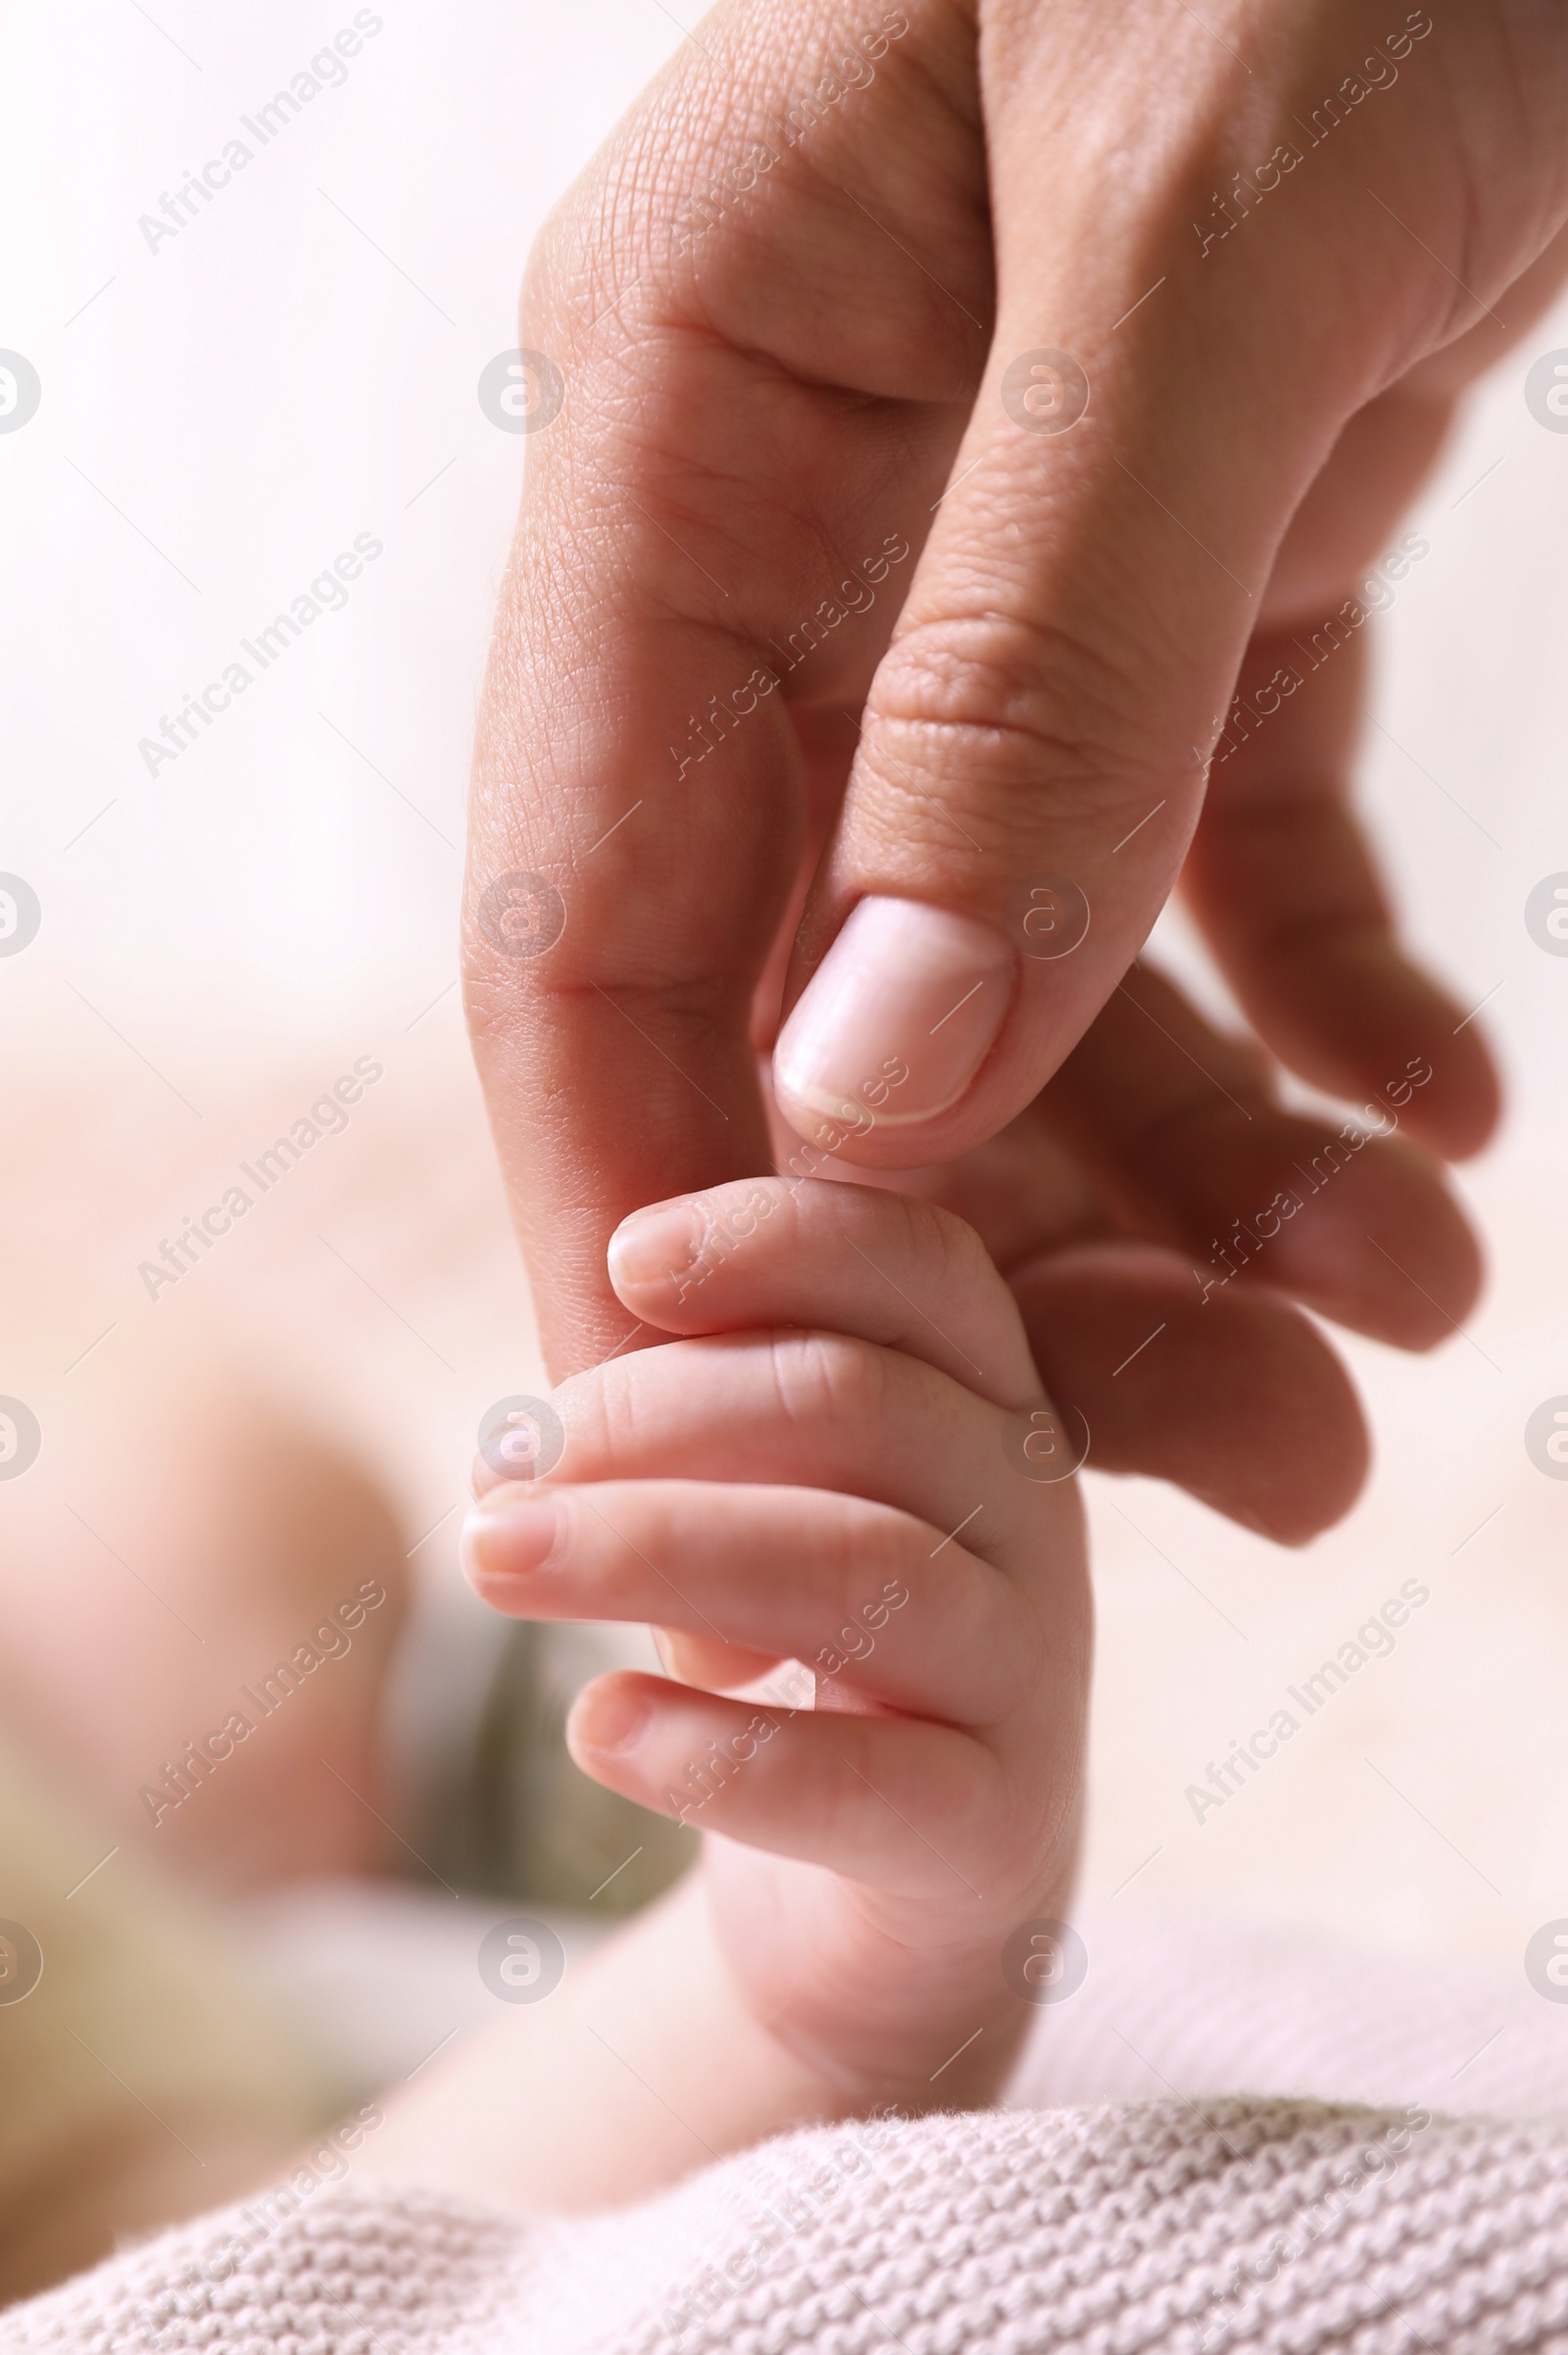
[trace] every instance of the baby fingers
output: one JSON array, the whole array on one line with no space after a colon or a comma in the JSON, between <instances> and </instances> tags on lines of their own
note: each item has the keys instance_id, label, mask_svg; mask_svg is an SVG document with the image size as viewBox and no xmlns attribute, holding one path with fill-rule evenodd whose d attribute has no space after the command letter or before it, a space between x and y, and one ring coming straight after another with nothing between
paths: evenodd
<instances>
[{"instance_id":1,"label":"baby fingers","mask_svg":"<svg viewBox=\"0 0 1568 2355\"><path fill-rule=\"evenodd\" d=\"M465 1563L481 1597L503 1612L544 1620L646 1621L753 1655L760 1665L787 1657L895 1707L976 1725L996 1725L1034 1692L1049 1652L1073 1642L1071 1617L1058 1613L1053 1629L1022 1588L951 1537L906 1513L851 1496L796 1487L728 1486L672 1480L607 1482L584 1488L509 1486L493 1493L471 1518L465 1539Z\"/></svg>"},{"instance_id":2,"label":"baby fingers","mask_svg":"<svg viewBox=\"0 0 1568 2355\"><path fill-rule=\"evenodd\" d=\"M1012 1830L1007 1776L984 1743L955 1729L920 1721L800 1711L732 1700L641 1675L620 1673L598 1680L580 1695L567 1724L567 1742L576 1762L595 1779L647 1807L772 1853L816 1865L897 1896L950 1900L984 1897L991 1854L1007 1854Z\"/></svg>"},{"instance_id":3,"label":"baby fingers","mask_svg":"<svg viewBox=\"0 0 1568 2355\"><path fill-rule=\"evenodd\" d=\"M921 1358L991 1402L1011 1408L1038 1396L1039 1383L1016 1305L975 1232L953 1214L925 1201L867 1187L818 1180L757 1179L720 1186L640 1210L621 1224L610 1245L609 1271L622 1301L646 1323L679 1335L710 1334L784 1324L823 1327Z\"/></svg>"},{"instance_id":4,"label":"baby fingers","mask_svg":"<svg viewBox=\"0 0 1568 2355\"><path fill-rule=\"evenodd\" d=\"M961 1530L967 1548L1008 1569L1037 1574L1077 1559L1080 1508L1071 1483L1038 1484L1019 1456L1012 1417L906 1353L832 1333L779 1331L678 1341L659 1349L631 1352L565 1383L554 1394L564 1437L560 1459L536 1490L615 1480L669 1479L808 1487L858 1495L912 1514L942 1535Z\"/></svg>"}]
</instances>

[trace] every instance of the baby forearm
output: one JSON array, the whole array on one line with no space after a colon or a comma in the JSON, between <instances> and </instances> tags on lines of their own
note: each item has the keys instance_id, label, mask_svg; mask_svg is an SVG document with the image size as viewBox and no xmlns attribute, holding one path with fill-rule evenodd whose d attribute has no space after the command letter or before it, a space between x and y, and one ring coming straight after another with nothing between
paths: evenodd
<instances>
[{"instance_id":1,"label":"baby forearm","mask_svg":"<svg viewBox=\"0 0 1568 2355\"><path fill-rule=\"evenodd\" d=\"M645 2196L704 2165L792 2126L854 2114L855 2099L794 2057L751 2017L712 1938L700 1880L693 1876L568 1976L546 2003L514 2008L386 2103L386 2126L367 2143L355 2172L424 2183L534 2215L582 2213Z\"/></svg>"}]
</instances>

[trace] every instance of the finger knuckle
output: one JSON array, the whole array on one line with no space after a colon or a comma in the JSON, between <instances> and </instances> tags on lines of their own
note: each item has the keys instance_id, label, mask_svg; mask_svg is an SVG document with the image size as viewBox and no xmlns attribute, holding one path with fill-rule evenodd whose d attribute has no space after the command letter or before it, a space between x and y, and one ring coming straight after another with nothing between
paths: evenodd
<instances>
[{"instance_id":1,"label":"finger knuckle","mask_svg":"<svg viewBox=\"0 0 1568 2355\"><path fill-rule=\"evenodd\" d=\"M989 610L938 615L909 627L885 656L872 691L868 756L895 797L922 794L935 784L964 800L978 818L1004 823L1025 814L1036 823L1043 793L1057 816L1099 815L1120 799L1142 795L1167 753L1146 719L1149 698L1125 662L1088 634L1016 613Z\"/></svg>"},{"instance_id":2,"label":"finger knuckle","mask_svg":"<svg viewBox=\"0 0 1568 2355\"><path fill-rule=\"evenodd\" d=\"M831 1333L781 1333L771 1338L770 1362L775 1403L779 1415L787 1424L803 1430L817 1431L840 1424L848 1428L863 1428L878 1422L887 1400L889 1376L881 1351Z\"/></svg>"},{"instance_id":3,"label":"finger knuckle","mask_svg":"<svg viewBox=\"0 0 1568 2355\"><path fill-rule=\"evenodd\" d=\"M657 215L655 197L638 185L636 173L611 173L601 162L584 182L564 196L540 225L528 254L521 286L520 315L524 326L577 338L610 301L639 285L646 264L649 226Z\"/></svg>"}]
</instances>

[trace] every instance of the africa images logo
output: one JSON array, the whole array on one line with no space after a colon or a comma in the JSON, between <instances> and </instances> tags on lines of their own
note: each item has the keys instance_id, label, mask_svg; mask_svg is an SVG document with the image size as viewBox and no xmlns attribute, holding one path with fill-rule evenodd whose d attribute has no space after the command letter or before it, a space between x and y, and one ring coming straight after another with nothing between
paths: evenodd
<instances>
[{"instance_id":1,"label":"africa images logo","mask_svg":"<svg viewBox=\"0 0 1568 2355\"><path fill-rule=\"evenodd\" d=\"M41 398L41 381L37 370L24 355L12 350L0 350L0 433L19 430L28 422L38 409Z\"/></svg>"},{"instance_id":2,"label":"africa images logo","mask_svg":"<svg viewBox=\"0 0 1568 2355\"><path fill-rule=\"evenodd\" d=\"M1568 1480L1568 1396L1555 1396L1542 1402L1529 1417L1525 1430L1525 1447L1532 1462L1540 1472L1554 1480Z\"/></svg>"},{"instance_id":3,"label":"africa images logo","mask_svg":"<svg viewBox=\"0 0 1568 2355\"><path fill-rule=\"evenodd\" d=\"M1553 432L1568 433L1568 349L1556 349L1540 356L1528 372L1525 384L1525 404L1537 422Z\"/></svg>"}]
</instances>

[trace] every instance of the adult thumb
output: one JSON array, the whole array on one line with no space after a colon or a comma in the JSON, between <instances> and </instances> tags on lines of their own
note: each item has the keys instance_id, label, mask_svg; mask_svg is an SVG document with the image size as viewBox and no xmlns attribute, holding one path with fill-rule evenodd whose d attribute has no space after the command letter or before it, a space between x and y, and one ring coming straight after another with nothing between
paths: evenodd
<instances>
[{"instance_id":1,"label":"adult thumb","mask_svg":"<svg viewBox=\"0 0 1568 2355\"><path fill-rule=\"evenodd\" d=\"M1222 271L1209 267L1190 223L1212 159L1185 144L1120 185L1115 153L1085 159L1082 141L1042 139L1041 108L1058 120L1060 104L1019 79L989 132L999 289L998 329L969 428L934 515L905 610L867 697L857 762L800 934L774 1063L775 1092L793 1126L830 1151L865 1164L913 1165L946 1157L996 1132L1032 1099L1112 993L1175 881L1200 808L1205 770L1285 527L1348 417L1417 325L1393 302L1336 339L1301 335L1329 298L1311 257L1325 226L1304 197L1290 227L1293 267L1262 233ZM1212 122L1217 108L1192 101L1190 119Z\"/></svg>"}]
</instances>

